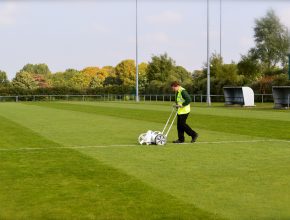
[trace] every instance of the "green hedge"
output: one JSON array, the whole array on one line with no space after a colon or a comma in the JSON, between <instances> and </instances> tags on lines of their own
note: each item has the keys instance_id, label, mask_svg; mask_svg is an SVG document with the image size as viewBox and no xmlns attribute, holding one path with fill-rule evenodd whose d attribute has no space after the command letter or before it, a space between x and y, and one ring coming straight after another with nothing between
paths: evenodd
<instances>
[{"instance_id":1,"label":"green hedge","mask_svg":"<svg viewBox=\"0 0 290 220\"><path fill-rule=\"evenodd\" d=\"M28 89L9 87L4 87L0 88L0 96L7 96L28 95L91 95L112 94L135 94L135 88L134 88L127 86L111 86L107 87L104 87L91 89L81 89L65 87L54 87L46 88Z\"/></svg>"}]
</instances>

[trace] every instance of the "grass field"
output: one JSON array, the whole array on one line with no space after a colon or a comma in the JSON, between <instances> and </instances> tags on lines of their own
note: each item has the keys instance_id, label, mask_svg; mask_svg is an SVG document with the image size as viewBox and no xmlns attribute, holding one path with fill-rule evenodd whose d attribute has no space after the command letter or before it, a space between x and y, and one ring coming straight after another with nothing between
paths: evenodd
<instances>
[{"instance_id":1,"label":"grass field","mask_svg":"<svg viewBox=\"0 0 290 220\"><path fill-rule=\"evenodd\" d=\"M210 108L200 104L193 106L188 122L199 134L198 142L194 144L175 145L170 143L165 146L137 146L137 137L148 130L162 130L171 110L171 103L89 102L28 102L26 103L0 103L0 219L162 219L290 219L290 110L271 110L272 104L259 105L255 108L225 108L220 103ZM177 138L175 126L168 137L170 142Z\"/></svg>"}]
</instances>

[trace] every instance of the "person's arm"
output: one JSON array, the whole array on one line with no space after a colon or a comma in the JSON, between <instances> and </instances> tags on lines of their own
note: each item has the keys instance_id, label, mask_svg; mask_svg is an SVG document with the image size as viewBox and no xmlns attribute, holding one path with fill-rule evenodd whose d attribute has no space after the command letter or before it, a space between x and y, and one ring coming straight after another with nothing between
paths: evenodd
<instances>
[{"instance_id":1,"label":"person's arm","mask_svg":"<svg viewBox=\"0 0 290 220\"><path fill-rule=\"evenodd\" d=\"M185 101L183 102L182 106L186 106L186 105L190 104L191 100L191 98L187 91L185 90L184 89L181 93L182 96Z\"/></svg>"}]
</instances>

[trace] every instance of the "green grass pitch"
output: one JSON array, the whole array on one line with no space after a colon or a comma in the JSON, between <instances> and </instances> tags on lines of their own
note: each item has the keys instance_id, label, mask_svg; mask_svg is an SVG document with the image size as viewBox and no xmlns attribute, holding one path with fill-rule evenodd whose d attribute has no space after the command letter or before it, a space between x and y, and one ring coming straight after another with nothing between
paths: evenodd
<instances>
[{"instance_id":1,"label":"green grass pitch","mask_svg":"<svg viewBox=\"0 0 290 220\"><path fill-rule=\"evenodd\" d=\"M162 130L171 110L171 103L95 102L24 102L22 103L0 103L0 219L133 219L290 219L290 110L271 110L272 104L265 104L252 108L230 108L217 104L210 108L200 104L193 104L188 122L199 134L198 142L194 144L176 145L169 143L165 146L138 146L137 137L148 130ZM170 143L178 137L175 124L168 138Z\"/></svg>"}]
</instances>

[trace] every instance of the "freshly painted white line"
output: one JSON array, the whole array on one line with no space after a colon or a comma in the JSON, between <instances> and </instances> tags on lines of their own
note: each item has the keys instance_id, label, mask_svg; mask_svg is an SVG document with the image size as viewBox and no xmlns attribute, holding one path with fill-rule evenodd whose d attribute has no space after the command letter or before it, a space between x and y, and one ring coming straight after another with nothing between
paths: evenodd
<instances>
[{"instance_id":1,"label":"freshly painted white line","mask_svg":"<svg viewBox=\"0 0 290 220\"><path fill-rule=\"evenodd\" d=\"M105 148L110 146L105 145L101 146L101 145L99 146L76 146L60 147L53 147L37 148L33 148L29 147L25 148L3 148L1 149L0 147L0 152L3 151L30 151L45 150L62 149L74 149L89 148L93 147L94 148Z\"/></svg>"},{"instance_id":2,"label":"freshly painted white line","mask_svg":"<svg viewBox=\"0 0 290 220\"><path fill-rule=\"evenodd\" d=\"M77 149L96 148L100 148L119 147L139 147L137 146L143 147L141 146L146 147L147 145L131 144L116 144L112 145L103 145L83 146L72 146L58 147L34 148L30 147L14 148L0 148L0 152L7 151L32 151L43 150L62 149ZM268 142L273 142L290 143L290 140L284 140L276 139L278 140L272 139L263 139L265 140L261 140L237 141L221 141L201 142L189 143L175 144L178 145L190 145L209 144L221 144L240 143L249 143ZM161 147L163 146L155 145L148 145L149 146Z\"/></svg>"},{"instance_id":3,"label":"freshly painted white line","mask_svg":"<svg viewBox=\"0 0 290 220\"><path fill-rule=\"evenodd\" d=\"M230 143L250 143L265 142L277 142L290 143L290 141L284 140L280 140L276 139L278 140L268 139L270 140L257 140L241 141L220 141L204 142L197 142L194 144L222 144L227 143L225 144Z\"/></svg>"}]
</instances>

